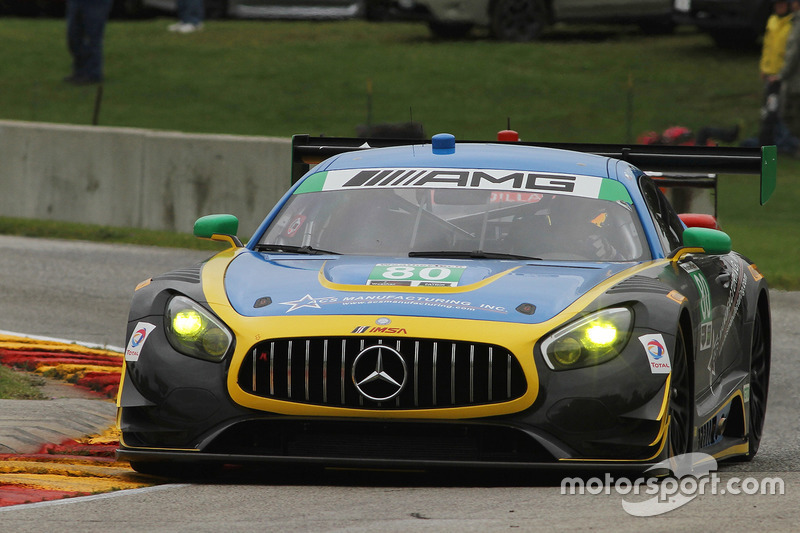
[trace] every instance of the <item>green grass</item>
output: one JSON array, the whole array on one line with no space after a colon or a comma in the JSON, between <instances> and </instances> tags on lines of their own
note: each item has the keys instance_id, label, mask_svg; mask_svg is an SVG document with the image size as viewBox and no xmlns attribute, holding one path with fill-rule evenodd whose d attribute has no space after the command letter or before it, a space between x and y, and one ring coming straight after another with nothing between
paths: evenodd
<instances>
[{"instance_id":1,"label":"green grass","mask_svg":"<svg viewBox=\"0 0 800 533\"><path fill-rule=\"evenodd\" d=\"M4 366L0 365L0 399L45 399L36 383L36 379L26 374L22 374Z\"/></svg>"},{"instance_id":2,"label":"green grass","mask_svg":"<svg viewBox=\"0 0 800 533\"><path fill-rule=\"evenodd\" d=\"M422 24L367 23L362 21L317 22L210 21L202 33L178 36L165 30L171 18L134 21L111 20L106 35L106 77L98 123L105 125L210 133L280 136L302 133L350 136L368 119L368 104L372 122L404 122L412 115L431 134L447 130L460 138L489 139L510 120L525 141L630 142L640 133L679 124L691 127L740 124L745 136L756 134L761 91L756 54L717 49L707 36L683 29L673 36L648 37L631 28L557 27L542 42L527 44L493 42L479 33L472 39L454 42L434 40ZM92 121L96 88L66 86L61 80L69 68L63 20L0 18L0 118L89 125ZM800 162L787 158L780 159L778 192L765 208L758 207L755 177L723 177L720 187L720 219L736 248L755 261L775 287L800 290L799 244ZM117 229L0 219L0 233L22 234L185 246L168 235Z\"/></svg>"},{"instance_id":3,"label":"green grass","mask_svg":"<svg viewBox=\"0 0 800 533\"><path fill-rule=\"evenodd\" d=\"M462 138L485 138L505 126L507 117L526 139L547 141L624 142L628 138L627 111L630 96L633 100L632 134L676 124L694 126L742 122L754 133L761 89L757 74L757 57L717 49L706 36L687 32L665 37L648 37L625 28L615 33L596 27L586 36L583 26L553 31L546 41L534 44L494 42L480 35L471 40L454 42L433 40L422 23L211 21L201 34L179 35L165 31L167 18L139 21L111 21L107 27L105 60L107 77L100 116L100 124L197 132L288 136L295 133L353 136L356 126L367 120L367 85L371 81L373 121L407 121L410 114L430 132L448 131ZM0 19L0 61L2 65L0 118L85 124L92 121L95 88L65 86L61 80L70 66L61 19Z\"/></svg>"}]
</instances>

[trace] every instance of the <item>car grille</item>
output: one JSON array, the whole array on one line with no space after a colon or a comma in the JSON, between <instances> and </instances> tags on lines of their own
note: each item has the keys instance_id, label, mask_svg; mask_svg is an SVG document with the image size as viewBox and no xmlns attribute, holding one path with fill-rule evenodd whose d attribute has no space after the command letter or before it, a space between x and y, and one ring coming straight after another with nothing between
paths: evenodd
<instances>
[{"instance_id":1,"label":"car grille","mask_svg":"<svg viewBox=\"0 0 800 533\"><path fill-rule=\"evenodd\" d=\"M421 409L454 407L505 402L523 396L528 388L524 374L516 358L506 349L494 345L443 340L373 337L312 337L268 340L255 345L245 358L239 371L238 384L242 390L263 397L320 405L370 409ZM374 379L374 374L387 376L387 380ZM358 359L357 370L353 371L354 364ZM380 351L381 364L376 360Z\"/></svg>"}]
</instances>

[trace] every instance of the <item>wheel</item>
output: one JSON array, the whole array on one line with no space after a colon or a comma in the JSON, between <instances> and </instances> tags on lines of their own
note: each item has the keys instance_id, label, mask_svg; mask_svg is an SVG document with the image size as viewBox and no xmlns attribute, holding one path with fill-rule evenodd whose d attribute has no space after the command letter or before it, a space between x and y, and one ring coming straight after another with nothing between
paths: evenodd
<instances>
[{"instance_id":1,"label":"wheel","mask_svg":"<svg viewBox=\"0 0 800 533\"><path fill-rule=\"evenodd\" d=\"M765 420L768 394L770 367L770 349L769 330L760 307L755 315L751 348L750 365L749 413L748 424L748 434L749 452L742 458L746 461L752 460L759 448Z\"/></svg>"},{"instance_id":2,"label":"wheel","mask_svg":"<svg viewBox=\"0 0 800 533\"><path fill-rule=\"evenodd\" d=\"M493 9L491 20L491 29L494 36L500 40L522 42L538 39L547 24L547 12L542 0L498 0Z\"/></svg>"},{"instance_id":3,"label":"wheel","mask_svg":"<svg viewBox=\"0 0 800 533\"><path fill-rule=\"evenodd\" d=\"M670 396L668 412L669 416L668 441L669 449L669 456L676 456L690 452L692 443L693 413L693 399L692 374L688 362L685 338L683 334L683 328L679 327L671 363Z\"/></svg>"}]
</instances>

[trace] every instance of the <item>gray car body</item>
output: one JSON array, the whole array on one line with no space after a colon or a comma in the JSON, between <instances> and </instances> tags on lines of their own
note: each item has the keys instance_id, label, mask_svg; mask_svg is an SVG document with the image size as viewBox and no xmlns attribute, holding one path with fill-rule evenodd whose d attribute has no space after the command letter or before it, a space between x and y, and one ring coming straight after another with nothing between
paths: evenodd
<instances>
[{"instance_id":1,"label":"gray car body","mask_svg":"<svg viewBox=\"0 0 800 533\"><path fill-rule=\"evenodd\" d=\"M253 18L276 19L341 19L354 18L363 15L365 7L365 0L206 0L206 12L209 17ZM176 12L176 0L142 0L142 6L167 11Z\"/></svg>"},{"instance_id":2,"label":"gray car body","mask_svg":"<svg viewBox=\"0 0 800 533\"><path fill-rule=\"evenodd\" d=\"M632 21L660 17L669 18L673 3L669 0L545 0L552 21L584 20L599 21ZM445 23L470 23L481 26L489 26L491 22L491 15L495 0L407 0L400 5L413 5L412 9L421 8L429 12L433 20Z\"/></svg>"}]
</instances>

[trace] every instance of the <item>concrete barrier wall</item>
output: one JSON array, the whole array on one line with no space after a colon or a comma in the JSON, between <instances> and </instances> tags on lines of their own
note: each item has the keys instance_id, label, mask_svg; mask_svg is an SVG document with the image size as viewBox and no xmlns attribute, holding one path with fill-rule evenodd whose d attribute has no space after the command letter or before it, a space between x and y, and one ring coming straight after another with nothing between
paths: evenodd
<instances>
[{"instance_id":1,"label":"concrete barrier wall","mask_svg":"<svg viewBox=\"0 0 800 533\"><path fill-rule=\"evenodd\" d=\"M189 233L197 217L212 213L231 213L240 218L240 237L249 238L266 214L290 186L291 140L278 138L187 134L140 129L61 125L0 120L0 216L68 221L113 226L165 230Z\"/></svg>"}]
</instances>

